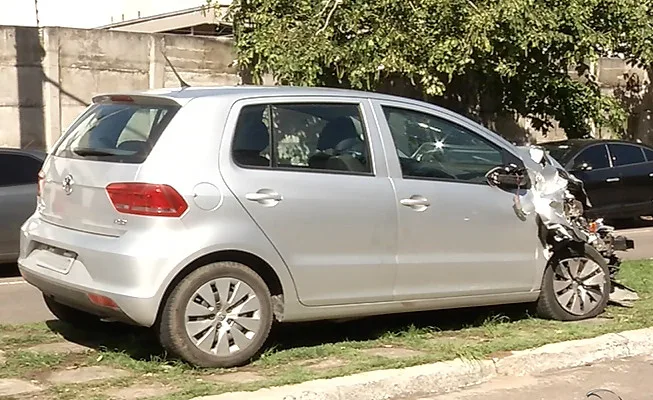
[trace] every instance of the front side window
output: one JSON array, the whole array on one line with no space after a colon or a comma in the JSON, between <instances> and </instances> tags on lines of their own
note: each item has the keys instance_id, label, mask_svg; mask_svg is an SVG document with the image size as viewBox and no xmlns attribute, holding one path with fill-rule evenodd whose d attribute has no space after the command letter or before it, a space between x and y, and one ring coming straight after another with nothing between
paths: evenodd
<instances>
[{"instance_id":1,"label":"front side window","mask_svg":"<svg viewBox=\"0 0 653 400\"><path fill-rule=\"evenodd\" d=\"M354 104L316 103L285 103L247 106L242 109L237 124L232 149L233 160L242 167L262 167L319 172L323 171L359 174L372 173L371 161L369 156L367 135L359 106Z\"/></svg>"},{"instance_id":2,"label":"front side window","mask_svg":"<svg viewBox=\"0 0 653 400\"><path fill-rule=\"evenodd\" d=\"M574 159L574 169L585 170L594 170L598 169L609 168L610 166L608 155L604 145L595 145L584 150Z\"/></svg>"},{"instance_id":3,"label":"front side window","mask_svg":"<svg viewBox=\"0 0 653 400\"><path fill-rule=\"evenodd\" d=\"M29 156L18 154L0 154L0 171L3 171L0 175L0 187L14 186L19 185L36 184L38 179L38 173L42 165L42 162Z\"/></svg>"},{"instance_id":4,"label":"front side window","mask_svg":"<svg viewBox=\"0 0 653 400\"><path fill-rule=\"evenodd\" d=\"M645 157L641 147L624 144L610 144L608 145L613 164L615 167L628 165L633 164L641 163L645 162Z\"/></svg>"},{"instance_id":5,"label":"front side window","mask_svg":"<svg viewBox=\"0 0 653 400\"><path fill-rule=\"evenodd\" d=\"M485 174L493 168L503 164L503 155L501 150L471 131L461 126L441 118L415 111L384 106L383 110L393 138L402 169L402 173L405 178L433 178L478 183L486 182Z\"/></svg>"}]
</instances>

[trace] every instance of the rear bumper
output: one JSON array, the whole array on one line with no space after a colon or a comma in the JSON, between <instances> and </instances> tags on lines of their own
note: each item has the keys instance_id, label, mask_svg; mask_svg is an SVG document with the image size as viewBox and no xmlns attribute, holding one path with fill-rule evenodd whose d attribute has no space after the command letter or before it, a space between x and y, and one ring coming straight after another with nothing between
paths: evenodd
<instances>
[{"instance_id":1,"label":"rear bumper","mask_svg":"<svg viewBox=\"0 0 653 400\"><path fill-rule=\"evenodd\" d=\"M104 318L108 318L131 324L142 325L142 322L135 321L121 309L115 309L97 306L89 300L87 289L75 288L68 285L64 285L59 281L52 280L29 269L24 267L19 262L19 267L21 275L26 281L39 289L46 295L50 296L60 303ZM125 305L125 300L120 302Z\"/></svg>"},{"instance_id":2,"label":"rear bumper","mask_svg":"<svg viewBox=\"0 0 653 400\"><path fill-rule=\"evenodd\" d=\"M109 237L81 232L53 225L34 216L27 220L21 229L21 246L18 264L20 272L25 280L60 303L104 317L116 319L136 325L150 327L155 323L167 276L175 267L174 260L178 259L176 251L179 247L176 235L170 235L168 231L160 233L168 240L161 239L157 233L128 237ZM35 250L41 243L77 254L69 268L62 268L58 256L42 250ZM117 304L117 309L94 304L89 298L89 294L107 297Z\"/></svg>"}]
</instances>

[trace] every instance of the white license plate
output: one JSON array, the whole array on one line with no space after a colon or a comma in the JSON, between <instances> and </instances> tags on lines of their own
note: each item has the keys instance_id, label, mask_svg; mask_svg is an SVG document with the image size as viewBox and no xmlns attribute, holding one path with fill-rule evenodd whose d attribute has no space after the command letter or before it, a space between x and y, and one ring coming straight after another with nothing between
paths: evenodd
<instances>
[{"instance_id":1,"label":"white license plate","mask_svg":"<svg viewBox=\"0 0 653 400\"><path fill-rule=\"evenodd\" d=\"M33 251L30 256L36 258L36 264L40 267L63 273L68 273L75 261L77 254L57 248L48 246L41 246Z\"/></svg>"}]
</instances>

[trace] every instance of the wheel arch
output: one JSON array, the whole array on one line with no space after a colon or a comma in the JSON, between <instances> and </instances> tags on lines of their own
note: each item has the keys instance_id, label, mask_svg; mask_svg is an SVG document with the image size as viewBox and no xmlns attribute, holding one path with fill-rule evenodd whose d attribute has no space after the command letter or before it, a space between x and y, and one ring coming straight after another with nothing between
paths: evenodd
<instances>
[{"instance_id":1,"label":"wheel arch","mask_svg":"<svg viewBox=\"0 0 653 400\"><path fill-rule=\"evenodd\" d=\"M291 292L285 288L278 274L270 264L258 256L246 251L238 250L221 250L205 254L193 260L180 270L177 273L167 285L164 291L158 306L156 321L160 320L162 311L167 301L175 287L187 276L199 268L205 265L217 262L236 262L247 266L259 275L263 280L270 291L272 299L275 317L280 321L283 317L284 294Z\"/></svg>"}]
</instances>

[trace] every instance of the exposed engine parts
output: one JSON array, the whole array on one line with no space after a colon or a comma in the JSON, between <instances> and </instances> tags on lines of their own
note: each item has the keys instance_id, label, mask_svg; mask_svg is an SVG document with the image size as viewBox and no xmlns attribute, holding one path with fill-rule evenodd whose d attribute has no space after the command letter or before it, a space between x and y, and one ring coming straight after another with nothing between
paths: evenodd
<instances>
[{"instance_id":1,"label":"exposed engine parts","mask_svg":"<svg viewBox=\"0 0 653 400\"><path fill-rule=\"evenodd\" d=\"M525 169L516 166L498 167L490 171L486 176L489 184L494 186L509 187L514 190L513 208L518 218L523 220L534 212L541 226L541 239L545 248L545 253L549 259L560 246L567 242L578 242L590 244L604 257L609 268L611 283L610 303L628 307L639 297L635 291L618 282L616 277L620 269L621 261L615 252L634 249L634 241L622 236L615 236L613 227L604 224L602 219L590 220L585 217L585 210L592 207L582 181L565 171L559 163L549 156L540 148L533 146L519 147L524 153Z\"/></svg>"}]
</instances>

